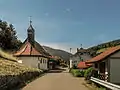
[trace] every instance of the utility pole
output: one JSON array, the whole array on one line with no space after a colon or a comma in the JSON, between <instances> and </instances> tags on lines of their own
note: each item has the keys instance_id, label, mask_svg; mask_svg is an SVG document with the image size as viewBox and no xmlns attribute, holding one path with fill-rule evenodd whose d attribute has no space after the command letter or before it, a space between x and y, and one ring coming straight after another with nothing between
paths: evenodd
<instances>
[{"instance_id":1,"label":"utility pole","mask_svg":"<svg viewBox=\"0 0 120 90\"><path fill-rule=\"evenodd\" d=\"M70 57L68 64L69 67L68 67L70 70L70 64L71 54ZM70 48L70 54L72 52L72 48Z\"/></svg>"},{"instance_id":2,"label":"utility pole","mask_svg":"<svg viewBox=\"0 0 120 90\"><path fill-rule=\"evenodd\" d=\"M70 54L72 50L72 49L71 47L70 50Z\"/></svg>"}]
</instances>

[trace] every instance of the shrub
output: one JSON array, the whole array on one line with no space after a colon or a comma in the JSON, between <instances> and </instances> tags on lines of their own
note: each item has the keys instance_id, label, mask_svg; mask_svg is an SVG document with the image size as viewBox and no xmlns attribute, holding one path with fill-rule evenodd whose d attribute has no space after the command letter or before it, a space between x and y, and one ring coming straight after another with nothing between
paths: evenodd
<instances>
[{"instance_id":1,"label":"shrub","mask_svg":"<svg viewBox=\"0 0 120 90\"><path fill-rule=\"evenodd\" d=\"M93 68L89 68L85 70L84 76L86 80L89 80L92 74Z\"/></svg>"},{"instance_id":2,"label":"shrub","mask_svg":"<svg viewBox=\"0 0 120 90\"><path fill-rule=\"evenodd\" d=\"M99 88L97 89L99 90L106 90L106 88L101 87Z\"/></svg>"},{"instance_id":3,"label":"shrub","mask_svg":"<svg viewBox=\"0 0 120 90\"><path fill-rule=\"evenodd\" d=\"M83 77L84 75L84 71L80 71L79 69L71 69L71 71L69 72L71 72L73 76L78 77Z\"/></svg>"}]
</instances>

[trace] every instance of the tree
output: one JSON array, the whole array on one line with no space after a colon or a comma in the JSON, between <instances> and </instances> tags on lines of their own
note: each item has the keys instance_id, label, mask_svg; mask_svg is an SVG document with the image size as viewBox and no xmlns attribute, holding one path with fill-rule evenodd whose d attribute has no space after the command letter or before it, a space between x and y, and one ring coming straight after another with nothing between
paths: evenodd
<instances>
[{"instance_id":1,"label":"tree","mask_svg":"<svg viewBox=\"0 0 120 90\"><path fill-rule=\"evenodd\" d=\"M21 41L17 39L16 32L16 31L12 24L7 25L9 24L5 21L0 20L0 47L2 47L4 49L17 49L18 47L21 43Z\"/></svg>"}]
</instances>

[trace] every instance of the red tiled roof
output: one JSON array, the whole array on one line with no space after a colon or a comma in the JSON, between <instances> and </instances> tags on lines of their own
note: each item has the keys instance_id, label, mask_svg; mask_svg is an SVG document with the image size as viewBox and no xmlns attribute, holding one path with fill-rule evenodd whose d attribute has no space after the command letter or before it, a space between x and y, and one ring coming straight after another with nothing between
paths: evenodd
<instances>
[{"instance_id":1,"label":"red tiled roof","mask_svg":"<svg viewBox=\"0 0 120 90\"><path fill-rule=\"evenodd\" d=\"M120 51L120 46L116 46L111 48L110 48L105 51L99 55L91 59L86 61L86 63L92 63L100 61L104 59L110 55L118 51L119 49Z\"/></svg>"},{"instance_id":2,"label":"red tiled roof","mask_svg":"<svg viewBox=\"0 0 120 90\"><path fill-rule=\"evenodd\" d=\"M49 56L49 58L54 59L54 56Z\"/></svg>"},{"instance_id":3,"label":"red tiled roof","mask_svg":"<svg viewBox=\"0 0 120 90\"><path fill-rule=\"evenodd\" d=\"M77 67L80 69L83 69L88 68L92 66L92 64L87 64L84 62L80 62Z\"/></svg>"},{"instance_id":4,"label":"red tiled roof","mask_svg":"<svg viewBox=\"0 0 120 90\"><path fill-rule=\"evenodd\" d=\"M32 56L32 55L36 56L34 55L39 56L45 56L43 55L39 52L27 41L26 42L22 48L21 46L21 49L13 55L17 56L21 56L30 55Z\"/></svg>"}]
</instances>

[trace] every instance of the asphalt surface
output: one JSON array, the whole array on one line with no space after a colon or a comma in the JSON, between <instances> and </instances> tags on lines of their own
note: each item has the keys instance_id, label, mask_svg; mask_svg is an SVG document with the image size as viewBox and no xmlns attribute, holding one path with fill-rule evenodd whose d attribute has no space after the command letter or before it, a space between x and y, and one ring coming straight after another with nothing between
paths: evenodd
<instances>
[{"instance_id":1,"label":"asphalt surface","mask_svg":"<svg viewBox=\"0 0 120 90\"><path fill-rule=\"evenodd\" d=\"M89 90L88 88L83 85L84 81L84 79L82 78L76 78L74 77L70 74L65 71L63 72L59 70L55 71L51 71L45 75L37 79L30 83L21 90Z\"/></svg>"}]
</instances>

